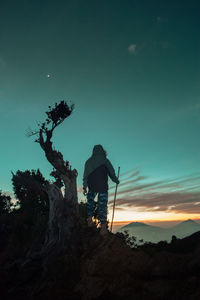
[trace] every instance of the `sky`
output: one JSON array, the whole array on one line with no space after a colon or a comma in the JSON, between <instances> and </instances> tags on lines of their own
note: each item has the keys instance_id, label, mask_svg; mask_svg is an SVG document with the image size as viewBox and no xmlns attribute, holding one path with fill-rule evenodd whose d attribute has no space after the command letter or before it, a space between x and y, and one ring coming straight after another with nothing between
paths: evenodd
<instances>
[{"instance_id":1,"label":"sky","mask_svg":"<svg viewBox=\"0 0 200 300\"><path fill-rule=\"evenodd\" d=\"M39 144L35 143L33 137L27 138L26 134L27 128L36 129L38 121L43 121L49 105L62 100L75 104L75 109L72 115L55 130L53 139L54 147L63 153L64 157L78 172L77 182L80 200L85 201L81 191L84 163L90 157L94 144L102 144L108 153L108 157L116 171L120 165L120 184L118 188L115 216L115 221L140 220L174 220L200 217L200 141L199 137L200 115L200 1L124 0L86 0L60 1L0 0L0 7L0 129L0 190L12 193L11 173L18 170L39 169L46 178L50 179L51 166L46 160ZM115 186L109 179L109 195L110 219Z\"/></svg>"}]
</instances>

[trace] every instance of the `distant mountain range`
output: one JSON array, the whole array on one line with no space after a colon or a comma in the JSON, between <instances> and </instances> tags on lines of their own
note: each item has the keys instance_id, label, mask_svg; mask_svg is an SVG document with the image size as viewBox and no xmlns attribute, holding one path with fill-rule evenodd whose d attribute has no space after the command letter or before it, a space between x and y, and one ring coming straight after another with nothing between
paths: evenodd
<instances>
[{"instance_id":1,"label":"distant mountain range","mask_svg":"<svg viewBox=\"0 0 200 300\"><path fill-rule=\"evenodd\" d=\"M200 224L190 219L189 219L169 228L160 228L162 227L148 225L144 223L140 222L134 222L127 224L129 225L124 226L117 230L119 232L123 232L127 230L130 236L135 236L137 239L137 241L143 239L144 242L152 242L156 243L162 240L162 241L166 240L166 241L170 242L173 235L174 235L178 238L183 238L192 234L198 231L200 231Z\"/></svg>"}]
</instances>

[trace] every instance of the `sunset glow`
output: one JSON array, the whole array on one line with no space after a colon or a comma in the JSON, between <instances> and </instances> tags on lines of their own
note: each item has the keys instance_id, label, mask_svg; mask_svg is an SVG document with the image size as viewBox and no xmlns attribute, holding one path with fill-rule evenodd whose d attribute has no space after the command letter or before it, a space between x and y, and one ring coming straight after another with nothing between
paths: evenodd
<instances>
[{"instance_id":1,"label":"sunset glow","mask_svg":"<svg viewBox=\"0 0 200 300\"><path fill-rule=\"evenodd\" d=\"M124 222L122 221L129 222L133 222L138 221L143 222L148 221L152 222L153 221L181 221L189 219L199 219L200 217L200 215L198 214L172 214L163 212L159 213L137 212L131 211L133 212L115 212L115 222ZM110 221L112 217L112 212L110 209L109 211L108 217Z\"/></svg>"}]
</instances>

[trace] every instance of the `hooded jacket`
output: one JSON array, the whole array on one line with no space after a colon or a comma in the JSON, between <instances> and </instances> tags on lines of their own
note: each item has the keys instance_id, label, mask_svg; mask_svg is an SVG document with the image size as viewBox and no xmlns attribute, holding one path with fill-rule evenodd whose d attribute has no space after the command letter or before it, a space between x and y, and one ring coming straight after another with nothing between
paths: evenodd
<instances>
[{"instance_id":1,"label":"hooded jacket","mask_svg":"<svg viewBox=\"0 0 200 300\"><path fill-rule=\"evenodd\" d=\"M115 171L110 161L106 158L106 154L102 146L100 145L96 145L93 150L93 153L91 157L86 161L84 169L83 182L83 188L85 189L88 187L90 191L97 192L107 192L108 190L108 175L114 183L119 183L119 181L115 173Z\"/></svg>"}]
</instances>

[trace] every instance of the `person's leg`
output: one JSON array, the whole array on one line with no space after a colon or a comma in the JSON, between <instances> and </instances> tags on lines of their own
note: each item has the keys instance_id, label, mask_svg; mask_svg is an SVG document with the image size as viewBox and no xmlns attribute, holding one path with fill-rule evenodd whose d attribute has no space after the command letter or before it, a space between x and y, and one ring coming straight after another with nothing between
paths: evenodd
<instances>
[{"instance_id":1,"label":"person's leg","mask_svg":"<svg viewBox=\"0 0 200 300\"><path fill-rule=\"evenodd\" d=\"M95 206L94 199L97 194L98 193L89 190L87 194L87 211L88 221L88 225L91 226L93 225L92 219L93 213L94 215L94 210Z\"/></svg>"},{"instance_id":2,"label":"person's leg","mask_svg":"<svg viewBox=\"0 0 200 300\"><path fill-rule=\"evenodd\" d=\"M108 192L100 192L99 191L98 196L97 211L99 220L100 220L101 225L104 224L108 225L107 224L107 210L108 196Z\"/></svg>"}]
</instances>

